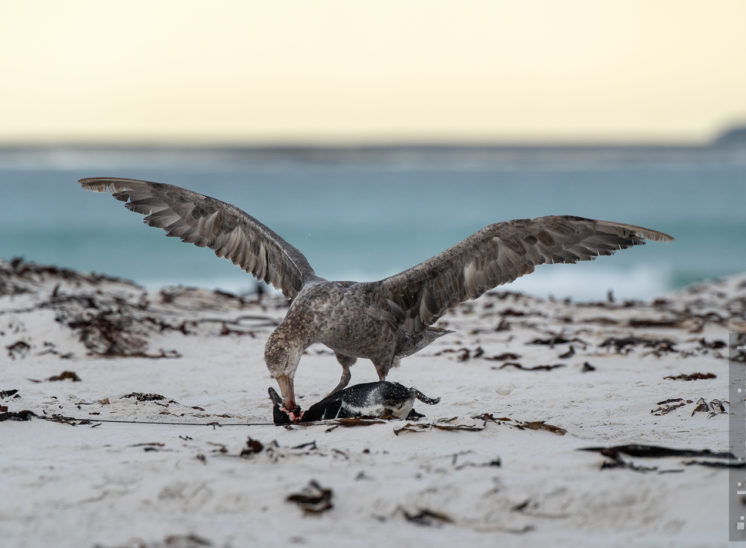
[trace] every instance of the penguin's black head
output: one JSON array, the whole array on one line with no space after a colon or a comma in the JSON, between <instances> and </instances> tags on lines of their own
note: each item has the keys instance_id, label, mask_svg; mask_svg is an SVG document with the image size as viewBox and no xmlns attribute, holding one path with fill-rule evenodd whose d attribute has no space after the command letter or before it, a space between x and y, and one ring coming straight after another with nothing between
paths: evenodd
<instances>
[{"instance_id":1,"label":"penguin's black head","mask_svg":"<svg viewBox=\"0 0 746 548\"><path fill-rule=\"evenodd\" d=\"M299 421L303 414L299 405L291 410L285 409L282 399L271 386L268 390L269 396L273 403L273 421L275 425L286 425L295 423Z\"/></svg>"}]
</instances>

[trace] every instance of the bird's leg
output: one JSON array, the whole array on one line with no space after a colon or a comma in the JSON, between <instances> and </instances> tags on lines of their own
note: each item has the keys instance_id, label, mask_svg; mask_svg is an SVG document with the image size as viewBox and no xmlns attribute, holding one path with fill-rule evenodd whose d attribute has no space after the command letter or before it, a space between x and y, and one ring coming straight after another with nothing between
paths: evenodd
<instances>
[{"instance_id":1,"label":"bird's leg","mask_svg":"<svg viewBox=\"0 0 746 548\"><path fill-rule=\"evenodd\" d=\"M390 369L395 365L394 362L393 355L389 359L381 360L374 360L373 362L379 377L379 381L384 381Z\"/></svg>"},{"instance_id":2,"label":"bird's leg","mask_svg":"<svg viewBox=\"0 0 746 548\"><path fill-rule=\"evenodd\" d=\"M337 385L326 397L330 396L346 387L351 379L350 367L356 362L356 358L337 353L335 353L336 357L342 368L342 374L339 382Z\"/></svg>"},{"instance_id":3,"label":"bird's leg","mask_svg":"<svg viewBox=\"0 0 746 548\"><path fill-rule=\"evenodd\" d=\"M398 360L395 356L395 351L397 339L393 329L383 329L377 341L378 348L375 354L368 356L374 365L380 381L385 381L387 374L391 368L398 365Z\"/></svg>"},{"instance_id":4,"label":"bird's leg","mask_svg":"<svg viewBox=\"0 0 746 548\"><path fill-rule=\"evenodd\" d=\"M346 387L350 380L351 376L349 367L342 365L343 371L339 382L335 388L328 394L324 397L328 397L332 395Z\"/></svg>"}]
</instances>

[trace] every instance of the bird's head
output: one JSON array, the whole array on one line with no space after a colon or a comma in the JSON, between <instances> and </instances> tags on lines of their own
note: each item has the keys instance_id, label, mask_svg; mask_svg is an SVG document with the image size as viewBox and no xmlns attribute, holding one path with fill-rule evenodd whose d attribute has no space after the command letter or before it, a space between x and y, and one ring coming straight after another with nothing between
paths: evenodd
<instances>
[{"instance_id":1,"label":"bird's head","mask_svg":"<svg viewBox=\"0 0 746 548\"><path fill-rule=\"evenodd\" d=\"M294 390L294 377L303 349L283 335L282 331L278 328L269 338L265 347L265 362L270 372L277 382L282 396L281 405L279 409L287 414L291 422L298 422L302 415L300 407L296 404Z\"/></svg>"}]
</instances>

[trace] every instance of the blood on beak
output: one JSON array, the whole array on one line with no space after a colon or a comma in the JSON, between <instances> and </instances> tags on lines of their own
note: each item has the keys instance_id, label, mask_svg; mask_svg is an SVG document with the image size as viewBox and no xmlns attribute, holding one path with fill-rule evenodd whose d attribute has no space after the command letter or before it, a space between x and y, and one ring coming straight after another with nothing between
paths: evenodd
<instances>
[{"instance_id":1,"label":"blood on beak","mask_svg":"<svg viewBox=\"0 0 746 548\"><path fill-rule=\"evenodd\" d=\"M278 384L282 395L283 405L288 414L292 414L292 411L295 410L296 406L294 395L293 381L291 377L286 375L280 375L275 378Z\"/></svg>"}]
</instances>

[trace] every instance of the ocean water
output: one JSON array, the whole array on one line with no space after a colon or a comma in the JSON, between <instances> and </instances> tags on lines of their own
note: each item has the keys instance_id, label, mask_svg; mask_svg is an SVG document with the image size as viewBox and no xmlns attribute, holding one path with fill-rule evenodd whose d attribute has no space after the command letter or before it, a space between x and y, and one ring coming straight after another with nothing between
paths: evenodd
<instances>
[{"instance_id":1,"label":"ocean water","mask_svg":"<svg viewBox=\"0 0 746 548\"><path fill-rule=\"evenodd\" d=\"M140 216L130 212L110 196L82 190L76 180L87 176L122 176L172 183L230 202L267 224L304 253L319 275L332 279L376 280L407 268L442 251L487 224L503 220L554 214L569 214L641 225L672 234L676 240L671 244L652 243L577 265L544 265L509 287L541 296L604 299L609 289L619 298L648 298L694 282L746 271L746 153L743 149L679 148L428 147L357 149L219 149L47 147L0 149L0 259L22 256L28 260L124 277L149 287L181 284L243 292L254 290L254 280L228 261L219 259L209 250L185 244L143 224Z\"/></svg>"}]
</instances>

